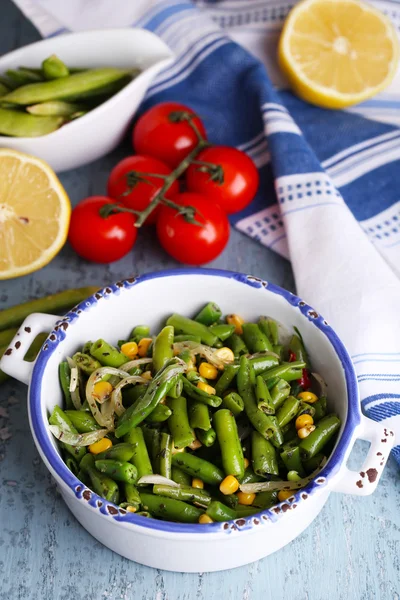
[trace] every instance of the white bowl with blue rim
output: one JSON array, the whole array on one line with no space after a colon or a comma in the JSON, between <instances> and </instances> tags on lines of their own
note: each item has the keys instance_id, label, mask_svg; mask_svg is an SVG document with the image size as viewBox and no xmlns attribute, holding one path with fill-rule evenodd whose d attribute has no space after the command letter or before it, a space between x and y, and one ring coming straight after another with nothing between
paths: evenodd
<instances>
[{"instance_id":1,"label":"white bowl with blue rim","mask_svg":"<svg viewBox=\"0 0 400 600\"><path fill-rule=\"evenodd\" d=\"M355 371L344 345L323 317L292 293L254 277L238 273L207 269L181 269L144 275L111 285L86 300L60 320L52 315L34 314L26 319L0 363L1 370L29 385L28 396L29 419L34 441L45 464L55 480L66 504L81 524L99 541L119 554L144 565L167 570L186 572L216 571L240 566L262 558L281 548L301 533L319 513L332 491L360 495L372 494L378 482L394 441L393 433L361 415ZM48 428L48 417L56 403L62 406L63 400L58 377L58 365L86 342L101 337L115 343L126 336L135 324L146 322L156 332L170 313L195 314L201 306L211 300L219 304L225 313L236 312L251 321L264 313L278 320L290 331L295 325L302 333L314 370L323 376L328 386L328 407L340 415L342 424L336 445L328 462L314 481L285 501L254 516L224 523L200 524L181 524L152 519L128 513L93 493L69 471L62 459L55 440ZM364 463L357 472L346 468L347 459L357 438L370 441L371 445ZM34 365L23 360L27 348L38 333L54 328L43 346Z\"/></svg>"},{"instance_id":2,"label":"white bowl with blue rim","mask_svg":"<svg viewBox=\"0 0 400 600\"><path fill-rule=\"evenodd\" d=\"M0 147L10 148L31 154L44 160L57 172L79 167L96 159L110 152L120 143L151 83L158 73L173 61L173 54L166 44L154 33L140 28L94 30L63 34L22 47L5 55L0 58L0 73L23 66L34 68L40 67L43 60L53 54L59 56L68 66L82 68L116 67L129 70L139 68L142 72L120 91L106 101L83 116L44 136L32 138L23 138L0 136Z\"/></svg>"}]
</instances>

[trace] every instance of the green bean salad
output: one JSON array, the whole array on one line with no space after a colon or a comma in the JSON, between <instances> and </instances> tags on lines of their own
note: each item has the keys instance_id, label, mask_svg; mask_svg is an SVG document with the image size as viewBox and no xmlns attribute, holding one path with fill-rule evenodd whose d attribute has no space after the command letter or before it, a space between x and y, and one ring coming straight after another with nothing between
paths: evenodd
<instances>
[{"instance_id":1,"label":"green bean salad","mask_svg":"<svg viewBox=\"0 0 400 600\"><path fill-rule=\"evenodd\" d=\"M313 372L299 330L289 336L273 318L260 317L257 323L245 322L239 315L231 314L223 319L221 309L210 301L193 319L177 314L168 317L165 327L156 335L151 336L149 327L142 325L135 326L127 340L120 340L115 347L102 339L85 343L82 349L60 364L59 375L65 402L65 410L56 405L49 419L49 430L59 440L60 450L69 469L94 492L129 512L167 521L194 523L209 523L249 516L285 500L313 479L325 463L334 446L341 421L336 414L327 412L326 386L320 375Z\"/></svg>"}]
</instances>

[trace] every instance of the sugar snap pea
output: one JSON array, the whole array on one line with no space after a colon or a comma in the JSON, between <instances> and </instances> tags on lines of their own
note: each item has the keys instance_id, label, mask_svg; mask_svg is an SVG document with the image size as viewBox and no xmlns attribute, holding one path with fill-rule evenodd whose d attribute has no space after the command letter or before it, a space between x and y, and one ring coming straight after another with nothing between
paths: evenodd
<instances>
[{"instance_id":1,"label":"sugar snap pea","mask_svg":"<svg viewBox=\"0 0 400 600\"><path fill-rule=\"evenodd\" d=\"M235 358L239 358L243 354L248 354L249 351L243 339L240 335L234 333L226 340L226 345L233 351Z\"/></svg>"},{"instance_id":2,"label":"sugar snap pea","mask_svg":"<svg viewBox=\"0 0 400 600\"><path fill-rule=\"evenodd\" d=\"M127 442L123 442L115 444L108 449L96 455L96 460L114 460L126 462L130 461L134 453L135 449L134 445Z\"/></svg>"},{"instance_id":3,"label":"sugar snap pea","mask_svg":"<svg viewBox=\"0 0 400 600\"><path fill-rule=\"evenodd\" d=\"M172 464L171 475L171 479L182 486L186 486L190 487L191 485L192 480L191 476L187 473L186 473L179 468L173 465Z\"/></svg>"},{"instance_id":4,"label":"sugar snap pea","mask_svg":"<svg viewBox=\"0 0 400 600\"><path fill-rule=\"evenodd\" d=\"M102 339L100 339L93 343L90 349L90 354L102 364L102 365L117 368L129 361L129 358L113 346L112 346Z\"/></svg>"},{"instance_id":5,"label":"sugar snap pea","mask_svg":"<svg viewBox=\"0 0 400 600\"><path fill-rule=\"evenodd\" d=\"M257 401L258 408L267 414L275 414L275 409L272 402L271 396L265 381L259 374L256 378L255 392Z\"/></svg>"},{"instance_id":6,"label":"sugar snap pea","mask_svg":"<svg viewBox=\"0 0 400 600\"><path fill-rule=\"evenodd\" d=\"M320 452L338 430L340 426L340 420L336 415L332 414L325 417L318 422L314 431L309 434L306 438L302 439L299 445L301 455L306 459L310 459Z\"/></svg>"},{"instance_id":7,"label":"sugar snap pea","mask_svg":"<svg viewBox=\"0 0 400 600\"><path fill-rule=\"evenodd\" d=\"M231 364L226 366L215 386L216 394L218 396L222 396L225 391L227 390L234 379L239 369L239 365L235 364Z\"/></svg>"},{"instance_id":8,"label":"sugar snap pea","mask_svg":"<svg viewBox=\"0 0 400 600\"><path fill-rule=\"evenodd\" d=\"M63 117L53 116L38 116L25 113L6 108L0 108L0 134L15 137L37 137L46 135L58 129L64 122ZM7 95L0 99L6 98Z\"/></svg>"},{"instance_id":9,"label":"sugar snap pea","mask_svg":"<svg viewBox=\"0 0 400 600\"><path fill-rule=\"evenodd\" d=\"M50 80L62 78L69 76L69 69L61 59L54 54L46 58L42 63L42 71L45 79Z\"/></svg>"},{"instance_id":10,"label":"sugar snap pea","mask_svg":"<svg viewBox=\"0 0 400 600\"><path fill-rule=\"evenodd\" d=\"M171 416L172 412L170 408L164 404L158 404L150 414L145 420L145 422L154 423L161 423L167 420Z\"/></svg>"},{"instance_id":11,"label":"sugar snap pea","mask_svg":"<svg viewBox=\"0 0 400 600\"><path fill-rule=\"evenodd\" d=\"M221 522L236 519L236 511L228 507L223 503L213 499L207 508L206 513L213 521Z\"/></svg>"},{"instance_id":12,"label":"sugar snap pea","mask_svg":"<svg viewBox=\"0 0 400 600\"><path fill-rule=\"evenodd\" d=\"M30 114L42 116L48 116L71 117L78 112L82 112L84 109L84 105L76 103L69 103L64 101L58 100L60 101L50 101L32 105L27 107L26 109Z\"/></svg>"},{"instance_id":13,"label":"sugar snap pea","mask_svg":"<svg viewBox=\"0 0 400 600\"><path fill-rule=\"evenodd\" d=\"M220 340L224 342L225 341L233 334L235 330L235 326L232 324L218 324L214 325L211 325L210 328L211 332L217 336Z\"/></svg>"},{"instance_id":14,"label":"sugar snap pea","mask_svg":"<svg viewBox=\"0 0 400 600\"><path fill-rule=\"evenodd\" d=\"M82 410L79 411L75 410L65 410L65 414L70 420L78 433L86 433L98 430L102 428L96 421L90 412Z\"/></svg>"}]
</instances>

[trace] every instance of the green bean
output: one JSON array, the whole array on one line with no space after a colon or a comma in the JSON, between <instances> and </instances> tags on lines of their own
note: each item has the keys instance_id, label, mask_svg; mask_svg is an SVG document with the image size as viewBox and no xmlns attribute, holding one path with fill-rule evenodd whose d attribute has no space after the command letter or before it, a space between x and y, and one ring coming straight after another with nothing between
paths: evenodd
<instances>
[{"instance_id":1,"label":"green bean","mask_svg":"<svg viewBox=\"0 0 400 600\"><path fill-rule=\"evenodd\" d=\"M237 495L235 494L222 494L222 492L218 491L215 495L215 499L217 499L225 505L226 505L230 508L236 510L239 501Z\"/></svg>"},{"instance_id":2,"label":"green bean","mask_svg":"<svg viewBox=\"0 0 400 600\"><path fill-rule=\"evenodd\" d=\"M243 354L248 354L249 351L245 343L240 335L233 333L226 342L226 345L233 351L235 358L239 358Z\"/></svg>"},{"instance_id":3,"label":"green bean","mask_svg":"<svg viewBox=\"0 0 400 600\"><path fill-rule=\"evenodd\" d=\"M73 356L73 359L76 364L85 374L89 376L97 369L101 367L101 363L88 354L84 354L80 352L76 352Z\"/></svg>"},{"instance_id":4,"label":"green bean","mask_svg":"<svg viewBox=\"0 0 400 600\"><path fill-rule=\"evenodd\" d=\"M172 326L165 326L160 332L157 336L154 342L152 350L153 354L153 371L156 372L160 370L164 366L167 361L173 357L174 329Z\"/></svg>"},{"instance_id":5,"label":"green bean","mask_svg":"<svg viewBox=\"0 0 400 600\"><path fill-rule=\"evenodd\" d=\"M172 413L168 420L168 427L173 439L174 448L184 448L194 442L195 436L189 422L187 406L187 400L183 396L178 398L167 398L167 406L171 409Z\"/></svg>"},{"instance_id":6,"label":"green bean","mask_svg":"<svg viewBox=\"0 0 400 600\"><path fill-rule=\"evenodd\" d=\"M246 345L252 353L263 352L268 351L272 351L272 344L258 326L257 324L251 323L245 323L242 325L243 331L243 337Z\"/></svg>"},{"instance_id":7,"label":"green bean","mask_svg":"<svg viewBox=\"0 0 400 600\"><path fill-rule=\"evenodd\" d=\"M127 504L136 508L136 510L140 507L141 501L139 493L136 487L131 483L125 483L124 488L124 492Z\"/></svg>"},{"instance_id":8,"label":"green bean","mask_svg":"<svg viewBox=\"0 0 400 600\"><path fill-rule=\"evenodd\" d=\"M186 373L186 377L188 381L194 384L196 384L200 381L206 383L207 383L207 380L203 377L196 371L192 370L191 370Z\"/></svg>"},{"instance_id":9,"label":"green bean","mask_svg":"<svg viewBox=\"0 0 400 600\"><path fill-rule=\"evenodd\" d=\"M329 440L333 437L340 427L341 422L337 415L332 414L325 417L318 422L314 431L309 434L306 438L302 439L299 445L301 456L306 459L310 459L322 450Z\"/></svg>"},{"instance_id":10,"label":"green bean","mask_svg":"<svg viewBox=\"0 0 400 600\"><path fill-rule=\"evenodd\" d=\"M216 434L215 430L211 427L206 431L205 431L201 429L196 430L196 436L203 446L209 447L213 446L216 440Z\"/></svg>"},{"instance_id":11,"label":"green bean","mask_svg":"<svg viewBox=\"0 0 400 600\"><path fill-rule=\"evenodd\" d=\"M284 402L277 412L276 415L279 427L283 427L289 423L296 416L300 404L299 400L293 397L294 396L289 396Z\"/></svg>"},{"instance_id":12,"label":"green bean","mask_svg":"<svg viewBox=\"0 0 400 600\"><path fill-rule=\"evenodd\" d=\"M139 426L131 430L123 437L124 441L134 446L134 452L130 460L130 461L137 469L139 479L144 476L152 474L153 471L146 444L144 438L142 430Z\"/></svg>"},{"instance_id":13,"label":"green bean","mask_svg":"<svg viewBox=\"0 0 400 600\"><path fill-rule=\"evenodd\" d=\"M221 450L222 462L224 469L226 475L232 475L239 478L243 477L245 469L244 464L244 458L241 444L239 438L237 426L234 416L228 409L220 409L214 414L213 423Z\"/></svg>"},{"instance_id":14,"label":"green bean","mask_svg":"<svg viewBox=\"0 0 400 600\"><path fill-rule=\"evenodd\" d=\"M58 100L60 101L52 101L36 104L26 107L27 112L34 115L43 116L48 116L71 117L78 112L82 112L83 105L75 103L69 103L64 101Z\"/></svg>"},{"instance_id":15,"label":"green bean","mask_svg":"<svg viewBox=\"0 0 400 600\"><path fill-rule=\"evenodd\" d=\"M124 406L130 406L140 398L144 395L148 387L148 384L137 384L131 388L123 388L122 392L123 402Z\"/></svg>"},{"instance_id":16,"label":"green bean","mask_svg":"<svg viewBox=\"0 0 400 600\"><path fill-rule=\"evenodd\" d=\"M215 521L220 522L232 520L236 518L236 511L228 507L224 504L216 500L212 500L208 507L207 506L206 514Z\"/></svg>"},{"instance_id":17,"label":"green bean","mask_svg":"<svg viewBox=\"0 0 400 600\"><path fill-rule=\"evenodd\" d=\"M289 363L284 363L280 365L270 369L262 373L262 377L267 380L273 377L278 377L286 381L292 381L298 379L302 377L302 370L305 366L305 363L300 361L296 361Z\"/></svg>"},{"instance_id":18,"label":"green bean","mask_svg":"<svg viewBox=\"0 0 400 600\"><path fill-rule=\"evenodd\" d=\"M94 492L100 496L108 501L118 504L119 500L119 491L118 484L112 479L106 475L100 472L95 468L89 466L88 473L91 482L91 486Z\"/></svg>"},{"instance_id":19,"label":"green bean","mask_svg":"<svg viewBox=\"0 0 400 600\"><path fill-rule=\"evenodd\" d=\"M142 339L146 337L149 337L150 333L150 328L146 325L137 325L132 331L129 337L130 342L131 341L135 341L137 343Z\"/></svg>"},{"instance_id":20,"label":"green bean","mask_svg":"<svg viewBox=\"0 0 400 600\"><path fill-rule=\"evenodd\" d=\"M218 341L217 336L212 333L208 327L191 319L185 317L175 313L169 317L166 324L174 327L176 331L179 331L185 334L200 336L202 342L210 346L214 346Z\"/></svg>"},{"instance_id":21,"label":"green bean","mask_svg":"<svg viewBox=\"0 0 400 600\"><path fill-rule=\"evenodd\" d=\"M254 473L252 466L248 466L245 470L244 476L241 480L240 484L254 483L263 481L263 479L258 475Z\"/></svg>"},{"instance_id":22,"label":"green bean","mask_svg":"<svg viewBox=\"0 0 400 600\"><path fill-rule=\"evenodd\" d=\"M299 416L303 414L307 414L313 417L314 417L316 411L313 405L309 404L305 402L300 402L298 407L297 416Z\"/></svg>"},{"instance_id":23,"label":"green bean","mask_svg":"<svg viewBox=\"0 0 400 600\"><path fill-rule=\"evenodd\" d=\"M61 59L54 54L53 54L42 62L42 68L43 74L46 80L52 80L67 77L69 74L69 69Z\"/></svg>"},{"instance_id":24,"label":"green bean","mask_svg":"<svg viewBox=\"0 0 400 600\"><path fill-rule=\"evenodd\" d=\"M239 503L235 510L236 512L236 518L245 518L249 516L252 516L260 512L260 509L255 507L246 505L242 505Z\"/></svg>"},{"instance_id":25,"label":"green bean","mask_svg":"<svg viewBox=\"0 0 400 600\"><path fill-rule=\"evenodd\" d=\"M171 388L176 384L178 378L184 369L181 363L175 358L169 361L154 377L148 386L144 396L138 399L136 403L131 406L119 417L115 434L117 438L121 437L127 433L130 429L140 424L155 408L162 398L166 396Z\"/></svg>"},{"instance_id":26,"label":"green bean","mask_svg":"<svg viewBox=\"0 0 400 600\"><path fill-rule=\"evenodd\" d=\"M273 319L269 317L260 317L258 324L267 336L273 345L279 345L279 327L277 322Z\"/></svg>"},{"instance_id":27,"label":"green bean","mask_svg":"<svg viewBox=\"0 0 400 600\"><path fill-rule=\"evenodd\" d=\"M159 473L160 469L160 443L161 439L160 438L161 435L160 430L146 427L143 427L142 431L149 454L152 466L153 473Z\"/></svg>"},{"instance_id":28,"label":"green bean","mask_svg":"<svg viewBox=\"0 0 400 600\"><path fill-rule=\"evenodd\" d=\"M327 408L327 399L324 395L321 398L312 405L315 411L313 416L314 422L316 422L323 418L326 414Z\"/></svg>"},{"instance_id":29,"label":"green bean","mask_svg":"<svg viewBox=\"0 0 400 600\"><path fill-rule=\"evenodd\" d=\"M307 474L310 474L316 470L321 464L325 456L323 453L317 453L311 458L302 461L303 466Z\"/></svg>"},{"instance_id":30,"label":"green bean","mask_svg":"<svg viewBox=\"0 0 400 600\"><path fill-rule=\"evenodd\" d=\"M77 475L77 478L86 486L90 486L90 480L88 474L81 469L79 468Z\"/></svg>"},{"instance_id":31,"label":"green bean","mask_svg":"<svg viewBox=\"0 0 400 600\"><path fill-rule=\"evenodd\" d=\"M41 81L42 79L43 81L43 73L41 68L36 68L23 66L19 66L19 71L30 73L39 77Z\"/></svg>"},{"instance_id":32,"label":"green bean","mask_svg":"<svg viewBox=\"0 0 400 600\"><path fill-rule=\"evenodd\" d=\"M73 474L77 476L79 471L78 465L75 459L71 456L65 456L65 461L66 465L70 470Z\"/></svg>"},{"instance_id":33,"label":"green bean","mask_svg":"<svg viewBox=\"0 0 400 600\"><path fill-rule=\"evenodd\" d=\"M106 450L96 455L96 460L115 460L119 461L126 462L130 461L133 455L136 447L132 444L127 442L122 442L124 443L119 443L112 446Z\"/></svg>"},{"instance_id":34,"label":"green bean","mask_svg":"<svg viewBox=\"0 0 400 600\"><path fill-rule=\"evenodd\" d=\"M272 404L276 410L282 405L286 398L290 395L291 389L290 384L286 381L282 379L278 379L272 388L270 388L270 392ZM272 381L270 378L267 382Z\"/></svg>"},{"instance_id":35,"label":"green bean","mask_svg":"<svg viewBox=\"0 0 400 600\"><path fill-rule=\"evenodd\" d=\"M222 398L215 395L210 394L198 388L190 382L184 377L183 380L183 389L185 394L191 398L215 408L220 406L222 402Z\"/></svg>"},{"instance_id":36,"label":"green bean","mask_svg":"<svg viewBox=\"0 0 400 600\"><path fill-rule=\"evenodd\" d=\"M192 480L191 476L186 473L179 468L173 465L172 464L171 475L171 479L182 486L191 486Z\"/></svg>"},{"instance_id":37,"label":"green bean","mask_svg":"<svg viewBox=\"0 0 400 600\"><path fill-rule=\"evenodd\" d=\"M29 71L18 69L19 70L10 69L6 71L6 75L15 85L15 87L19 87L27 84L34 83L42 81L42 78L38 75Z\"/></svg>"},{"instance_id":38,"label":"green bean","mask_svg":"<svg viewBox=\"0 0 400 600\"><path fill-rule=\"evenodd\" d=\"M70 410L65 410L65 414L70 420L78 433L86 433L97 430L101 429L101 427L94 418L91 413L86 411L80 410Z\"/></svg>"},{"instance_id":39,"label":"green bean","mask_svg":"<svg viewBox=\"0 0 400 600\"><path fill-rule=\"evenodd\" d=\"M271 396L265 381L259 374L256 378L256 382L255 391L257 402L258 408L267 414L275 414L275 409L272 403Z\"/></svg>"},{"instance_id":40,"label":"green bean","mask_svg":"<svg viewBox=\"0 0 400 600\"><path fill-rule=\"evenodd\" d=\"M222 315L222 312L218 305L212 302L207 303L195 317L194 320L197 322L207 326L213 325L214 323L218 322Z\"/></svg>"},{"instance_id":41,"label":"green bean","mask_svg":"<svg viewBox=\"0 0 400 600\"><path fill-rule=\"evenodd\" d=\"M206 431L211 428L211 424L208 405L197 401L190 401L188 409L190 427L200 429Z\"/></svg>"},{"instance_id":42,"label":"green bean","mask_svg":"<svg viewBox=\"0 0 400 600\"><path fill-rule=\"evenodd\" d=\"M297 471L292 470L287 473L287 480L292 482L295 481L300 481L302 478Z\"/></svg>"},{"instance_id":43,"label":"green bean","mask_svg":"<svg viewBox=\"0 0 400 600\"><path fill-rule=\"evenodd\" d=\"M71 392L69 391L71 370L67 362L64 361L59 364L59 378L67 408L70 409L74 407L71 397Z\"/></svg>"},{"instance_id":44,"label":"green bean","mask_svg":"<svg viewBox=\"0 0 400 600\"><path fill-rule=\"evenodd\" d=\"M288 471L296 471L301 477L305 477L305 471L301 461L300 450L298 446L292 448L288 448L284 450L280 454L282 460L285 466Z\"/></svg>"},{"instance_id":45,"label":"green bean","mask_svg":"<svg viewBox=\"0 0 400 600\"><path fill-rule=\"evenodd\" d=\"M49 424L57 426L63 431L71 433L78 433L71 421L62 409L57 405L55 405L51 414L49 418ZM73 446L65 443L61 441L60 446L74 458L79 462L83 457L86 453L86 447Z\"/></svg>"},{"instance_id":46,"label":"green bean","mask_svg":"<svg viewBox=\"0 0 400 600\"><path fill-rule=\"evenodd\" d=\"M293 421L282 428L283 438L284 436L284 442L287 443L291 441L296 440L297 443L294 445L298 445L299 439L297 435L297 431L295 425L295 421L294 423Z\"/></svg>"},{"instance_id":47,"label":"green bean","mask_svg":"<svg viewBox=\"0 0 400 600\"><path fill-rule=\"evenodd\" d=\"M244 409L244 404L243 400L239 394L235 392L231 392L225 395L222 400L222 406L227 409L231 411L236 418Z\"/></svg>"},{"instance_id":48,"label":"green bean","mask_svg":"<svg viewBox=\"0 0 400 600\"><path fill-rule=\"evenodd\" d=\"M53 100L67 100L77 96L82 98L85 94L97 91L107 85L115 82L127 76L129 72L119 69L108 67L109 68L94 69L64 77L50 81L25 85L14 90L2 98L4 102L25 106Z\"/></svg>"},{"instance_id":49,"label":"green bean","mask_svg":"<svg viewBox=\"0 0 400 600\"><path fill-rule=\"evenodd\" d=\"M297 361L305 362L306 368L309 368L309 362L307 354L301 338L297 335L293 335L289 343L289 349L295 356Z\"/></svg>"},{"instance_id":50,"label":"green bean","mask_svg":"<svg viewBox=\"0 0 400 600\"><path fill-rule=\"evenodd\" d=\"M160 423L165 421L172 415L172 411L169 407L164 404L158 404L155 408L145 420L145 422L152 423Z\"/></svg>"},{"instance_id":51,"label":"green bean","mask_svg":"<svg viewBox=\"0 0 400 600\"><path fill-rule=\"evenodd\" d=\"M187 502L194 503L202 507L207 507L211 501L211 496L206 490L190 487L191 486L172 487L168 485L153 485L153 494Z\"/></svg>"},{"instance_id":52,"label":"green bean","mask_svg":"<svg viewBox=\"0 0 400 600\"><path fill-rule=\"evenodd\" d=\"M46 135L58 129L64 122L63 117L49 116L38 116L16 111L12 109L4 108L0 108L0 134L15 137L38 137Z\"/></svg>"},{"instance_id":53,"label":"green bean","mask_svg":"<svg viewBox=\"0 0 400 600\"><path fill-rule=\"evenodd\" d=\"M277 491L265 491L256 494L256 497L252 504L254 506L262 509L266 509L271 507L275 505L278 501L277 495Z\"/></svg>"},{"instance_id":54,"label":"green bean","mask_svg":"<svg viewBox=\"0 0 400 600\"><path fill-rule=\"evenodd\" d=\"M264 438L261 434L256 431L253 431L252 436L252 463L254 472L258 475L265 477L269 475L279 475L279 470L277 460L276 452L270 441Z\"/></svg>"},{"instance_id":55,"label":"green bean","mask_svg":"<svg viewBox=\"0 0 400 600\"><path fill-rule=\"evenodd\" d=\"M190 341L198 343L201 343L201 337L196 335L180 334L175 336L174 337L174 343L178 343L183 342Z\"/></svg>"},{"instance_id":56,"label":"green bean","mask_svg":"<svg viewBox=\"0 0 400 600\"><path fill-rule=\"evenodd\" d=\"M93 343L90 349L90 354L102 364L102 365L117 368L121 367L124 364L129 361L129 358L113 346L112 346L102 339L100 339Z\"/></svg>"},{"instance_id":57,"label":"green bean","mask_svg":"<svg viewBox=\"0 0 400 600\"><path fill-rule=\"evenodd\" d=\"M223 342L225 341L234 333L235 329L235 325L227 324L217 324L215 325L211 325L210 327L210 331L214 334Z\"/></svg>"},{"instance_id":58,"label":"green bean","mask_svg":"<svg viewBox=\"0 0 400 600\"><path fill-rule=\"evenodd\" d=\"M271 368L278 365L279 361L277 357L270 355L259 353L256 354L249 357L250 363L252 364L255 374L258 375Z\"/></svg>"},{"instance_id":59,"label":"green bean","mask_svg":"<svg viewBox=\"0 0 400 600\"><path fill-rule=\"evenodd\" d=\"M239 365L233 364L225 366L224 370L222 373L215 386L216 394L218 396L222 396L223 392L227 390L234 379L239 369Z\"/></svg>"},{"instance_id":60,"label":"green bean","mask_svg":"<svg viewBox=\"0 0 400 600\"><path fill-rule=\"evenodd\" d=\"M279 360L283 360L284 348L282 345L273 345L273 352L279 356Z\"/></svg>"},{"instance_id":61,"label":"green bean","mask_svg":"<svg viewBox=\"0 0 400 600\"><path fill-rule=\"evenodd\" d=\"M140 493L141 501L143 508L148 511L153 515L164 520L189 523L197 523L200 516L204 511L191 505L176 499L159 496L147 493Z\"/></svg>"},{"instance_id":62,"label":"green bean","mask_svg":"<svg viewBox=\"0 0 400 600\"><path fill-rule=\"evenodd\" d=\"M137 480L137 472L136 467L132 464L128 462L119 460L107 459L100 460L95 460L95 466L98 471L110 477L114 480L134 484Z\"/></svg>"},{"instance_id":63,"label":"green bean","mask_svg":"<svg viewBox=\"0 0 400 600\"><path fill-rule=\"evenodd\" d=\"M179 453L172 456L172 464L176 466L193 477L199 478L206 483L212 485L219 485L224 477L224 472L219 468L210 462L191 454L183 452L185 453Z\"/></svg>"},{"instance_id":64,"label":"green bean","mask_svg":"<svg viewBox=\"0 0 400 600\"><path fill-rule=\"evenodd\" d=\"M159 474L169 479L171 478L171 469L172 447L172 439L170 434L162 432L160 435L160 458L159 456L160 467Z\"/></svg>"}]
</instances>

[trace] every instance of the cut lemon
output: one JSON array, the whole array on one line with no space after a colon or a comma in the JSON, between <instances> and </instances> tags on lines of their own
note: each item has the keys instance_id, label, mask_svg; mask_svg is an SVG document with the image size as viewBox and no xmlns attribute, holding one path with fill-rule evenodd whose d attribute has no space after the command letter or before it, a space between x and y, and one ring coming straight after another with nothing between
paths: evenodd
<instances>
[{"instance_id":1,"label":"cut lemon","mask_svg":"<svg viewBox=\"0 0 400 600\"><path fill-rule=\"evenodd\" d=\"M399 45L395 30L390 22L382 13L365 3L354 0L303 0L292 9L284 25L279 44L278 57L281 68L293 89L301 98L313 104L327 108L336 109L356 104L374 95L385 88L392 80L396 72L399 55Z\"/></svg>"},{"instance_id":2,"label":"cut lemon","mask_svg":"<svg viewBox=\"0 0 400 600\"><path fill-rule=\"evenodd\" d=\"M53 170L43 160L9 149L0 149L0 279L9 279L30 273L43 267L56 255L65 242L67 236L71 210L69 198Z\"/></svg>"}]
</instances>

